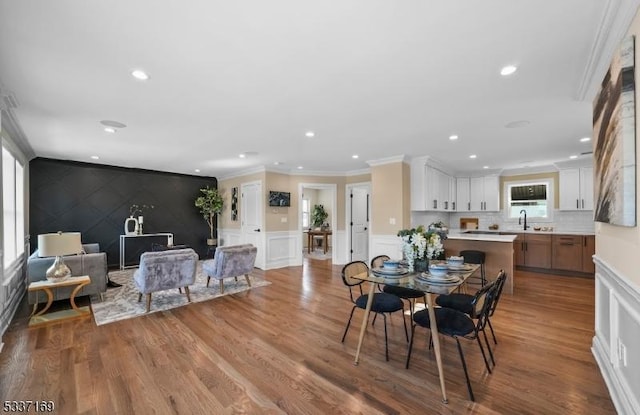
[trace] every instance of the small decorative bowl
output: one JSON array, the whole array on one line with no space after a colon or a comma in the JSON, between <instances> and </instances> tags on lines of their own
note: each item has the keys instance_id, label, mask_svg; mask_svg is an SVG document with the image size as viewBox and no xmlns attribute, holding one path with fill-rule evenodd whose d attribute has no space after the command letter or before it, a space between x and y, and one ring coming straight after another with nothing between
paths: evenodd
<instances>
[{"instance_id":1,"label":"small decorative bowl","mask_svg":"<svg viewBox=\"0 0 640 415\"><path fill-rule=\"evenodd\" d=\"M460 256L452 256L447 259L447 263L450 265L456 266L460 266L464 264L464 257Z\"/></svg>"},{"instance_id":2,"label":"small decorative bowl","mask_svg":"<svg viewBox=\"0 0 640 415\"><path fill-rule=\"evenodd\" d=\"M447 275L447 273L448 269L446 265L437 264L433 264L429 266L429 274L434 277L443 277Z\"/></svg>"},{"instance_id":3,"label":"small decorative bowl","mask_svg":"<svg viewBox=\"0 0 640 415\"><path fill-rule=\"evenodd\" d=\"M387 261L383 261L383 268L388 269L397 269L399 266L399 261L393 260L385 260Z\"/></svg>"}]
</instances>

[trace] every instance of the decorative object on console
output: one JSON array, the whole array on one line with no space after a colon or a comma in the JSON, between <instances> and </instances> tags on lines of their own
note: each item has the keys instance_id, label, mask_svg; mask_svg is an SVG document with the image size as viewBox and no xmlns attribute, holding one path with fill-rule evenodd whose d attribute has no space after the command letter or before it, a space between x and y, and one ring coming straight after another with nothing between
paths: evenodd
<instances>
[{"instance_id":1,"label":"decorative object on console","mask_svg":"<svg viewBox=\"0 0 640 415\"><path fill-rule=\"evenodd\" d=\"M214 238L215 215L220 214L223 208L223 198L216 188L211 188L207 186L199 189L202 195L196 198L195 205L198 209L210 228L210 236L207 240L207 245L211 246L216 245L216 241Z\"/></svg>"},{"instance_id":2,"label":"decorative object on console","mask_svg":"<svg viewBox=\"0 0 640 415\"><path fill-rule=\"evenodd\" d=\"M68 266L64 263L63 256L82 253L81 234L76 232L64 233L60 231L55 233L44 234L38 235L38 251L40 257L56 257L55 262L46 270L46 279L52 282L62 281L71 276L71 271Z\"/></svg>"},{"instance_id":3,"label":"decorative object on console","mask_svg":"<svg viewBox=\"0 0 640 415\"><path fill-rule=\"evenodd\" d=\"M143 221L144 221L143 214L145 210L154 209L154 205L145 205L147 204L140 205L134 204L129 207L130 215L125 221L124 228L124 235L133 235L137 234L139 235L143 233L142 229ZM133 230L131 227L133 223Z\"/></svg>"},{"instance_id":4,"label":"decorative object on console","mask_svg":"<svg viewBox=\"0 0 640 415\"><path fill-rule=\"evenodd\" d=\"M428 261L431 259L436 259L444 253L443 241L448 237L444 232L437 230L425 230L424 225L420 225L416 228L400 230L397 235L401 238L403 245L403 250L404 258L407 262L410 271L426 271L428 268Z\"/></svg>"},{"instance_id":5,"label":"decorative object on console","mask_svg":"<svg viewBox=\"0 0 640 415\"><path fill-rule=\"evenodd\" d=\"M635 128L634 36L623 39L620 48L614 56L610 67L602 83L601 88L594 101L593 117L596 136L594 145L595 221L630 227L636 226L636 169Z\"/></svg>"}]
</instances>

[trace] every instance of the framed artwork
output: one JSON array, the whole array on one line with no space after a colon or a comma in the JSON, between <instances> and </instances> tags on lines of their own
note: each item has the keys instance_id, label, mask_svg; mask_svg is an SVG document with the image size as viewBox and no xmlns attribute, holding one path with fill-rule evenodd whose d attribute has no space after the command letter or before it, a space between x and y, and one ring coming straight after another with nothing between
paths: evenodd
<instances>
[{"instance_id":1,"label":"framed artwork","mask_svg":"<svg viewBox=\"0 0 640 415\"><path fill-rule=\"evenodd\" d=\"M238 219L238 187L234 187L232 188L231 197L231 220L233 221L237 221Z\"/></svg>"},{"instance_id":2,"label":"framed artwork","mask_svg":"<svg viewBox=\"0 0 640 415\"><path fill-rule=\"evenodd\" d=\"M630 36L624 39L613 59L609 70L604 79L600 90L594 101L593 119L595 140L594 147L594 190L595 202L594 213L596 221L616 225L632 227L636 225L636 155L635 94L634 37Z\"/></svg>"}]
</instances>

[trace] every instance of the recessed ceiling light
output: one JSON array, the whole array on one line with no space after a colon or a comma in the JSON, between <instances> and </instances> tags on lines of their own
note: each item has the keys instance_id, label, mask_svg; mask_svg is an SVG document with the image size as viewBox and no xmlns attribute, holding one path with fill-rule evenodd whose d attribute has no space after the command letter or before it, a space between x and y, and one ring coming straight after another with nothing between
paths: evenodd
<instances>
[{"instance_id":1,"label":"recessed ceiling light","mask_svg":"<svg viewBox=\"0 0 640 415\"><path fill-rule=\"evenodd\" d=\"M139 80L148 80L150 77L147 73L141 70L135 70L131 72L131 75L135 78Z\"/></svg>"},{"instance_id":2,"label":"recessed ceiling light","mask_svg":"<svg viewBox=\"0 0 640 415\"><path fill-rule=\"evenodd\" d=\"M120 122L112 120L101 120L100 123L105 126L109 127L120 128L124 128L127 126L126 125Z\"/></svg>"},{"instance_id":3,"label":"recessed ceiling light","mask_svg":"<svg viewBox=\"0 0 640 415\"><path fill-rule=\"evenodd\" d=\"M487 169L490 167L488 166L483 166L483 169Z\"/></svg>"},{"instance_id":4,"label":"recessed ceiling light","mask_svg":"<svg viewBox=\"0 0 640 415\"><path fill-rule=\"evenodd\" d=\"M110 133L115 133L117 130L115 128L111 127L105 127L104 130L105 132Z\"/></svg>"},{"instance_id":5,"label":"recessed ceiling light","mask_svg":"<svg viewBox=\"0 0 640 415\"><path fill-rule=\"evenodd\" d=\"M281 162L277 161L272 164L276 165L280 165L283 163Z\"/></svg>"},{"instance_id":6,"label":"recessed ceiling light","mask_svg":"<svg viewBox=\"0 0 640 415\"><path fill-rule=\"evenodd\" d=\"M569 158L572 159L576 159L579 157L576 155L570 155Z\"/></svg>"},{"instance_id":7,"label":"recessed ceiling light","mask_svg":"<svg viewBox=\"0 0 640 415\"><path fill-rule=\"evenodd\" d=\"M469 156L470 159L474 159L478 156L474 154L473 154Z\"/></svg>"},{"instance_id":8,"label":"recessed ceiling light","mask_svg":"<svg viewBox=\"0 0 640 415\"><path fill-rule=\"evenodd\" d=\"M528 126L530 123L530 121L526 120L516 120L518 121L513 121L506 124L505 125L506 128L522 128Z\"/></svg>"},{"instance_id":9,"label":"recessed ceiling light","mask_svg":"<svg viewBox=\"0 0 640 415\"><path fill-rule=\"evenodd\" d=\"M458 135L452 135L448 137L450 138L448 139L453 140L457 140L459 138Z\"/></svg>"},{"instance_id":10,"label":"recessed ceiling light","mask_svg":"<svg viewBox=\"0 0 640 415\"><path fill-rule=\"evenodd\" d=\"M245 153L241 153L240 155L239 153L239 158L245 158L247 157Z\"/></svg>"},{"instance_id":11,"label":"recessed ceiling light","mask_svg":"<svg viewBox=\"0 0 640 415\"><path fill-rule=\"evenodd\" d=\"M303 169L303 166L298 166L297 169L301 169L299 170Z\"/></svg>"},{"instance_id":12,"label":"recessed ceiling light","mask_svg":"<svg viewBox=\"0 0 640 415\"><path fill-rule=\"evenodd\" d=\"M584 137L580 139L580 142L588 142L592 139L589 137Z\"/></svg>"},{"instance_id":13,"label":"recessed ceiling light","mask_svg":"<svg viewBox=\"0 0 640 415\"><path fill-rule=\"evenodd\" d=\"M503 76L507 76L512 74L516 72L517 71L517 67L513 65L507 65L501 69L500 74Z\"/></svg>"},{"instance_id":14,"label":"recessed ceiling light","mask_svg":"<svg viewBox=\"0 0 640 415\"><path fill-rule=\"evenodd\" d=\"M352 156L353 159L358 159L359 157L359 155L355 154L353 155Z\"/></svg>"},{"instance_id":15,"label":"recessed ceiling light","mask_svg":"<svg viewBox=\"0 0 640 415\"><path fill-rule=\"evenodd\" d=\"M305 134L305 136L311 138L315 136L315 133L312 131L307 131Z\"/></svg>"},{"instance_id":16,"label":"recessed ceiling light","mask_svg":"<svg viewBox=\"0 0 640 415\"><path fill-rule=\"evenodd\" d=\"M96 155L90 157L92 158L90 159L97 160L99 159L99 156L94 156Z\"/></svg>"},{"instance_id":17,"label":"recessed ceiling light","mask_svg":"<svg viewBox=\"0 0 640 415\"><path fill-rule=\"evenodd\" d=\"M197 173L198 173L202 170L198 169L193 170Z\"/></svg>"}]
</instances>

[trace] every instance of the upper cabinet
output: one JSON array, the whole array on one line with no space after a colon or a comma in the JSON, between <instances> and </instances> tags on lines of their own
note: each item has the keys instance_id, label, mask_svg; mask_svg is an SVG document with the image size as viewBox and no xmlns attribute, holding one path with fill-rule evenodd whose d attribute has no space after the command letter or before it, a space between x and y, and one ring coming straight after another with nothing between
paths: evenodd
<instances>
[{"instance_id":1,"label":"upper cabinet","mask_svg":"<svg viewBox=\"0 0 640 415\"><path fill-rule=\"evenodd\" d=\"M473 177L469 179L469 201L470 211L499 211L500 207L499 176L485 176L483 177ZM460 205L462 209L464 206Z\"/></svg>"},{"instance_id":2,"label":"upper cabinet","mask_svg":"<svg viewBox=\"0 0 640 415\"><path fill-rule=\"evenodd\" d=\"M471 211L470 194L470 177L457 177L456 180L456 197L455 210L460 212Z\"/></svg>"},{"instance_id":3,"label":"upper cabinet","mask_svg":"<svg viewBox=\"0 0 640 415\"><path fill-rule=\"evenodd\" d=\"M429 163L427 158L417 158L411 161L411 209L418 211L442 211L446 212L455 210L455 179L444 171Z\"/></svg>"},{"instance_id":4,"label":"upper cabinet","mask_svg":"<svg viewBox=\"0 0 640 415\"><path fill-rule=\"evenodd\" d=\"M559 171L559 186L560 210L593 210L593 167L583 167L581 168L563 169Z\"/></svg>"}]
</instances>

